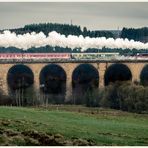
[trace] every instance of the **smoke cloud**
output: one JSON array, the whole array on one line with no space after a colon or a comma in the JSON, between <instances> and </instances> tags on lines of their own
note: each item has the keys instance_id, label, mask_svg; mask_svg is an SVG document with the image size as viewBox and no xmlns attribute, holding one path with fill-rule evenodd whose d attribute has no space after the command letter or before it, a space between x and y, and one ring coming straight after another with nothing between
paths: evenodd
<instances>
[{"instance_id":1,"label":"smoke cloud","mask_svg":"<svg viewBox=\"0 0 148 148\"><path fill-rule=\"evenodd\" d=\"M148 49L148 43L144 43L137 41L119 38L116 39L110 38L101 37L97 38L83 37L81 34L80 36L70 35L66 36L58 33L54 31L50 32L49 33L47 37L43 32L38 33L32 32L33 33L28 33L21 35L17 35L13 32L7 31L2 32L4 33L0 33L0 47L6 47L4 48L11 47L15 47L21 49L26 50L33 47L37 47L35 48L42 47L48 45L53 47L57 46L65 48L66 47L73 49L78 48L79 48L83 51L84 51L89 48L96 48L101 49L104 47L113 49L114 48L118 48L127 49L125 48L134 49Z\"/></svg>"}]
</instances>

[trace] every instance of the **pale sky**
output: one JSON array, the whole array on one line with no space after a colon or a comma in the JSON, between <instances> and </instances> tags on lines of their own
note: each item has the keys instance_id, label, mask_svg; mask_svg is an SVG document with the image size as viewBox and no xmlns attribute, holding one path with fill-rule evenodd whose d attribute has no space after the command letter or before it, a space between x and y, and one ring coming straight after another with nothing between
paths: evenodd
<instances>
[{"instance_id":1,"label":"pale sky","mask_svg":"<svg viewBox=\"0 0 148 148\"><path fill-rule=\"evenodd\" d=\"M56 23L63 23L70 24L70 23L72 19L73 24L82 26L82 27L86 26L88 29L93 30L106 30L108 29L113 30L118 28L122 29L122 27L133 27L135 28L147 26L148 28L148 2L142 3L138 3L134 2L130 3L109 2L105 3L97 2L87 2L79 3L77 2L73 3L59 2L55 3L51 2L43 3L42 2L38 3L21 3L17 2L11 3L10 2L4 3L0 2L0 29L6 29L22 27L27 24L38 23L43 23L47 22Z\"/></svg>"}]
</instances>

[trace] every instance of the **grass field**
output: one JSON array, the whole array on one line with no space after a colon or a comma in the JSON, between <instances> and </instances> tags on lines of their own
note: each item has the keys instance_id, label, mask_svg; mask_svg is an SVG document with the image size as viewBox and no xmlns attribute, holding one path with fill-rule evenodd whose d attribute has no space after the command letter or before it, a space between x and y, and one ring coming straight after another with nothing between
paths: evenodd
<instances>
[{"instance_id":1,"label":"grass field","mask_svg":"<svg viewBox=\"0 0 148 148\"><path fill-rule=\"evenodd\" d=\"M84 107L80 106L50 106L47 108L31 108L9 107L0 107L0 144L3 145L140 145L148 145L148 115L136 114L119 111L107 109L89 108Z\"/></svg>"}]
</instances>

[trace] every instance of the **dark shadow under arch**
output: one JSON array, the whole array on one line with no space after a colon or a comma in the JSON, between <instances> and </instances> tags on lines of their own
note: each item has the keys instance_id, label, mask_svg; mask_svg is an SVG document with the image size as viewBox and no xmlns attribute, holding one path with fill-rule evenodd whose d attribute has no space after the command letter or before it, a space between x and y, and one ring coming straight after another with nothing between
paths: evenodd
<instances>
[{"instance_id":1,"label":"dark shadow under arch","mask_svg":"<svg viewBox=\"0 0 148 148\"><path fill-rule=\"evenodd\" d=\"M34 84L34 76L32 71L28 66L21 64L17 64L19 65L15 65L10 68L7 74L7 81L9 89L9 94L12 98L13 100L13 104L20 106L32 105L33 101L34 93L33 82Z\"/></svg>"},{"instance_id":2,"label":"dark shadow under arch","mask_svg":"<svg viewBox=\"0 0 148 148\"><path fill-rule=\"evenodd\" d=\"M77 66L73 72L72 77L72 86L75 87L77 86L75 85L82 85L80 84L84 85L88 84L88 87L98 87L99 83L99 74L96 68L90 64L79 64L81 65Z\"/></svg>"},{"instance_id":3,"label":"dark shadow under arch","mask_svg":"<svg viewBox=\"0 0 148 148\"><path fill-rule=\"evenodd\" d=\"M123 64L117 63L118 64L114 64L110 66L109 66L105 73L104 77L105 87L107 84L108 86L110 82L115 83L113 82L120 81L127 81L132 79L132 75L130 70L127 66Z\"/></svg>"},{"instance_id":4,"label":"dark shadow under arch","mask_svg":"<svg viewBox=\"0 0 148 148\"><path fill-rule=\"evenodd\" d=\"M7 75L7 80L8 84L11 89L16 90L14 89L25 88L23 89L30 87L34 82L34 76L32 71L28 66L21 64L17 64L19 65L15 65L10 68Z\"/></svg>"},{"instance_id":5,"label":"dark shadow under arch","mask_svg":"<svg viewBox=\"0 0 148 148\"><path fill-rule=\"evenodd\" d=\"M77 99L77 103L79 104L84 102L83 99L84 99L84 95L89 92L91 92L95 89L98 88L99 84L99 75L98 71L95 67L90 64L79 64L81 65L77 66L73 72L72 77L73 96L74 97Z\"/></svg>"},{"instance_id":6,"label":"dark shadow under arch","mask_svg":"<svg viewBox=\"0 0 148 148\"><path fill-rule=\"evenodd\" d=\"M148 86L148 65L145 65L141 72L140 77L141 84L145 86Z\"/></svg>"},{"instance_id":7,"label":"dark shadow under arch","mask_svg":"<svg viewBox=\"0 0 148 148\"><path fill-rule=\"evenodd\" d=\"M51 64L47 65L41 70L39 80L40 78L40 89L44 95L45 94L48 95L48 98L51 94L52 102L58 103L62 103L64 101L66 92L66 73L62 67L56 64ZM59 99L56 99L56 96L59 96Z\"/></svg>"}]
</instances>

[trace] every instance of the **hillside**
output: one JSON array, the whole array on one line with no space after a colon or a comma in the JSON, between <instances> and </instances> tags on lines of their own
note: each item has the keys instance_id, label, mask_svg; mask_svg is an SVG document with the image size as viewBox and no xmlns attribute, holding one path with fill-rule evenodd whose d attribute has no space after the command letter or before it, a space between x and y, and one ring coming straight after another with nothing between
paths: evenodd
<instances>
[{"instance_id":1,"label":"hillside","mask_svg":"<svg viewBox=\"0 0 148 148\"><path fill-rule=\"evenodd\" d=\"M138 29L132 28L123 28L121 34L121 36L119 37L124 38L128 38L130 41L132 39L136 41L140 41L145 43L148 42L148 27L144 27L142 28L136 28Z\"/></svg>"},{"instance_id":2,"label":"hillside","mask_svg":"<svg viewBox=\"0 0 148 148\"><path fill-rule=\"evenodd\" d=\"M9 30L16 33L17 34L22 34L26 33L35 32L37 33L42 32L46 35L48 35L49 32L54 31L55 31L61 34L64 34L65 36L70 35L75 35L79 36L80 35L94 37L107 37L105 38L113 37L114 39L114 34L112 32L103 30L97 31L91 31L86 28L87 27L81 28L80 26L76 25L63 24L51 23L43 23L41 24L32 24L26 25L22 28L11 29L11 27ZM3 30L0 31L1 33Z\"/></svg>"},{"instance_id":3,"label":"hillside","mask_svg":"<svg viewBox=\"0 0 148 148\"><path fill-rule=\"evenodd\" d=\"M148 115L141 115L112 110L92 108L88 108L79 106L51 106L48 108L29 108L7 107L0 107L0 144L3 145L137 145L141 146L144 145L148 145Z\"/></svg>"},{"instance_id":4,"label":"hillside","mask_svg":"<svg viewBox=\"0 0 148 148\"><path fill-rule=\"evenodd\" d=\"M22 28L10 29L9 30L16 33L17 34L23 34L27 33L36 32L37 33L42 32L47 36L49 32L54 31L65 35L66 36L71 35L75 35L77 36L82 35L85 37L87 36L95 38L98 37L114 38L118 38L120 37L125 39L126 38L130 40L132 39L136 41L140 41L145 43L148 42L148 28L146 27L136 29L132 28L124 28L121 30L97 30L91 31L86 28L87 27L81 28L80 26L74 25L65 24L49 23L44 23L42 24L34 24L26 25L23 27ZM76 49L72 50L71 48L53 47L49 46L44 46L46 47L35 48L31 48L25 51L12 47L4 48L5 47L0 47L0 53L21 52L27 52L31 53L36 52L45 52L43 53L52 52L81 52L80 49ZM128 53L133 54L141 52L147 52L147 50L139 50L133 49L132 51L129 49L113 49L103 48L103 49L99 51L106 52L118 52L122 55L126 53L127 54ZM98 49L89 48L86 52L98 52ZM0 32L2 32L5 30L1 30Z\"/></svg>"}]
</instances>

